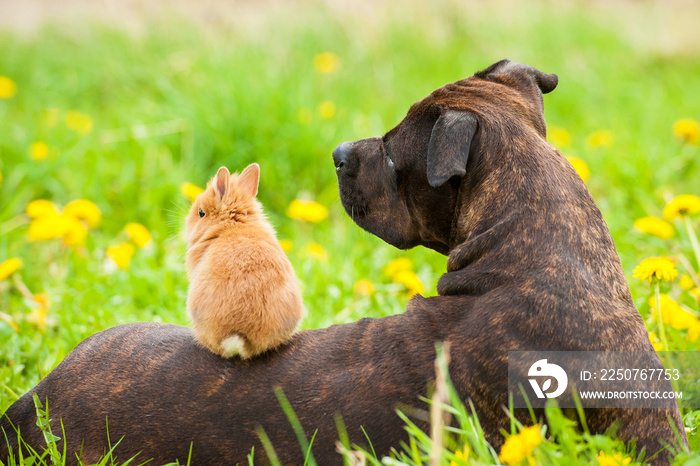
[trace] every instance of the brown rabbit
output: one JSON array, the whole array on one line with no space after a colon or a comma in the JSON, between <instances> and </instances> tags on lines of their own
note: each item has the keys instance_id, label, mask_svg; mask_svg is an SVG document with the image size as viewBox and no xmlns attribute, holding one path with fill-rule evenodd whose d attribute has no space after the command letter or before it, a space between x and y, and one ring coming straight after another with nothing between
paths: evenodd
<instances>
[{"instance_id":1,"label":"brown rabbit","mask_svg":"<svg viewBox=\"0 0 700 466\"><path fill-rule=\"evenodd\" d=\"M292 266L278 242L273 228L264 216L261 205L256 198L260 172L258 164L251 164L239 175L231 175L226 167L221 167L204 192L197 196L186 219L186 239L187 243L186 266L190 283L187 306L197 340L211 351L224 357L238 356L247 359L283 344L290 339L305 313L298 282Z\"/></svg>"}]
</instances>

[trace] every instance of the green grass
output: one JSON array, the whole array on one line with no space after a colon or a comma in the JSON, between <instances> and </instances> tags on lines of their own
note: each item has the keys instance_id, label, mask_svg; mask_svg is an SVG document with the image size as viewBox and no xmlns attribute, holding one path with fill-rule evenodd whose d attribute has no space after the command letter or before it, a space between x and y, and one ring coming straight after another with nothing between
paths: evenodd
<instances>
[{"instance_id":1,"label":"green grass","mask_svg":"<svg viewBox=\"0 0 700 466\"><path fill-rule=\"evenodd\" d=\"M421 430L407 414L398 413L406 424L409 440L393 451L389 458L378 458L371 452L362 449L342 451L347 459L351 453L363 456L370 465L421 466L436 464L452 466L506 464L537 464L567 466L573 464L620 464L609 461L617 456L627 459L626 464L635 466L649 459L648 452L637 451L633 441L627 444L616 438L613 428L606 434L592 435L583 421L581 430L578 422L568 417L552 402L545 409L545 424L536 418L534 412L530 410L532 426L525 428L510 412L511 422L510 432L504 433L517 447L509 449L507 443L503 446L500 456L484 439L484 432L471 404L467 405L460 399L450 381L447 372L448 361L441 345L437 345L437 360L441 370L436 373L436 385L445 384L445 390L442 396L435 394L429 402L431 414L436 411L442 419L442 443L437 443L435 433L429 435ZM686 459L682 452L676 456L681 462Z\"/></svg>"},{"instance_id":2,"label":"green grass","mask_svg":"<svg viewBox=\"0 0 700 466\"><path fill-rule=\"evenodd\" d=\"M188 202L178 190L184 180L203 186L221 164L238 171L253 161L261 165L260 198L281 239L290 239L295 247L289 254L302 283L307 312L305 329L402 312L407 301L405 290L381 272L393 258L409 257L429 296L445 266L445 258L428 250L397 251L355 226L340 206L330 152L340 141L380 135L398 123L410 105L443 84L460 79L506 56L560 76L560 87L544 98L547 123L568 130L572 144L561 151L585 160L592 172L588 185L609 226L642 316L650 322L649 288L630 276L635 265L646 256L683 252L698 267L683 229L669 243L635 231L631 225L638 216L659 215L666 201L674 194L697 192L699 146L683 145L671 132L672 123L681 118L700 119L697 98L700 93L700 48L668 45L668 38L688 39L672 20L698 11L678 11L635 3L614 5L554 2L461 4L445 1L369 8L330 7L317 4L281 6L258 13L250 27L248 16L213 25L175 16L150 21L139 34L95 22L76 22L69 27L50 24L31 34L0 30L0 74L17 82L17 95L0 101L0 261L18 256L24 263L17 275L32 293L45 293L51 301L44 330L27 319L34 305L19 293L13 277L0 282L0 311L10 315L19 331L0 319L0 413L44 376L84 338L110 326L137 321L161 321L187 325L182 226ZM102 222L78 249L62 247L60 241L28 242L25 207L33 199L48 199L60 206L80 197L95 202L103 212ZM106 248L124 239L123 227L129 222L139 222L151 230L153 245L136 253L127 271L106 268ZM307 225L284 214L294 198L311 198L330 208L328 219ZM81 136L62 123L70 109L90 114L95 128ZM336 53L342 62L337 72L321 76L313 68L313 58L324 50ZM614 145L593 150L585 145L586 135L600 128L613 132ZM700 345L686 339L687 330L666 329L671 349L698 350ZM30 159L28 146L38 139L52 147L52 156L42 162ZM673 283L671 293L697 315L699 303ZM368 297L353 293L353 284L364 278L375 284L375 293ZM323 101L333 101L337 110L333 118L323 119L317 110ZM319 243L329 256L324 262L305 252L309 243ZM47 124L45 109L60 109L55 126ZM689 427L698 428L700 412L685 412ZM312 115L310 122L300 122L300 112Z\"/></svg>"}]
</instances>

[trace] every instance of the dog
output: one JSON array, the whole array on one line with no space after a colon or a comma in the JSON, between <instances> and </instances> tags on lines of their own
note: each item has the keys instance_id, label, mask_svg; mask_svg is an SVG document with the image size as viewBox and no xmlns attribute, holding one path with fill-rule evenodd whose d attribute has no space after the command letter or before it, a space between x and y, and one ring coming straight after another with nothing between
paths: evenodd
<instances>
[{"instance_id":1,"label":"dog","mask_svg":"<svg viewBox=\"0 0 700 466\"><path fill-rule=\"evenodd\" d=\"M249 361L221 359L198 346L190 329L169 324L140 323L117 326L90 337L73 350L45 379L11 405L0 425L16 453L18 446L13 424L34 449L43 445L31 396L48 402L54 433L63 421L69 464L80 451L84 461L96 461L112 445L118 460L153 458L156 464L192 457L194 464L242 464L253 447L256 461L266 457L257 433L262 427L283 464L302 464L305 456L273 389L280 386L309 438L316 432L312 451L319 464L343 464L334 447L338 436L335 419L342 417L351 442L368 448L367 437L378 456L387 454L408 436L395 410L402 405L425 409L429 383L434 379L435 342L451 343L450 375L460 398L473 402L488 441L498 450L511 421L502 408L508 405L507 364L509 350L600 351L653 351L645 326L634 305L610 234L586 187L565 158L547 142L542 95L557 87L558 76L504 59L466 79L444 86L412 106L403 120L384 136L342 143L333 152L342 204L358 225L400 249L425 246L448 256L447 271L438 281L438 297L412 297L404 314L299 332L288 345ZM675 439L669 417L687 445L678 407L665 409L598 409L585 412L589 429L596 434L619 422L619 435L653 454ZM667 452L654 456L655 464L668 464ZM0 460L7 461L8 447L0 441ZM419 427L428 430L427 422L417 419Z\"/></svg>"}]
</instances>

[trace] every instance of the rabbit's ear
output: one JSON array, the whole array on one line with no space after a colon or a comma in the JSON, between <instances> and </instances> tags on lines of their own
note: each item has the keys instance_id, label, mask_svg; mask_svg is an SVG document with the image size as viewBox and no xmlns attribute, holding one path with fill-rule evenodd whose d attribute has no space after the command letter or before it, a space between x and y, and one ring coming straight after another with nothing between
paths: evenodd
<instances>
[{"instance_id":1,"label":"rabbit's ear","mask_svg":"<svg viewBox=\"0 0 700 466\"><path fill-rule=\"evenodd\" d=\"M257 163L253 163L246 167L241 174L238 179L239 186L243 191L248 193L253 197L257 196L260 173L260 168Z\"/></svg>"},{"instance_id":2,"label":"rabbit's ear","mask_svg":"<svg viewBox=\"0 0 700 466\"><path fill-rule=\"evenodd\" d=\"M215 188L218 195L218 200L221 201L225 195L228 189L229 184L230 174L229 170L225 167L221 167L218 171L215 180Z\"/></svg>"}]
</instances>

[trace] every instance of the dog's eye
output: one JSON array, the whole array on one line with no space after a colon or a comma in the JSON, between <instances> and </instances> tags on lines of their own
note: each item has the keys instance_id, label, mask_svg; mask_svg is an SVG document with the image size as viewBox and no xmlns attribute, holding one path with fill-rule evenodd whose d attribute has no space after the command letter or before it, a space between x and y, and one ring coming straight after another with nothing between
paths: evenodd
<instances>
[{"instance_id":1,"label":"dog's eye","mask_svg":"<svg viewBox=\"0 0 700 466\"><path fill-rule=\"evenodd\" d=\"M389 168L393 169L394 167L394 163L391 157L388 153L386 153L387 163L389 167Z\"/></svg>"},{"instance_id":2,"label":"dog's eye","mask_svg":"<svg viewBox=\"0 0 700 466\"><path fill-rule=\"evenodd\" d=\"M205 214L203 210L201 209L199 209L199 217L201 218L205 216Z\"/></svg>"}]
</instances>

